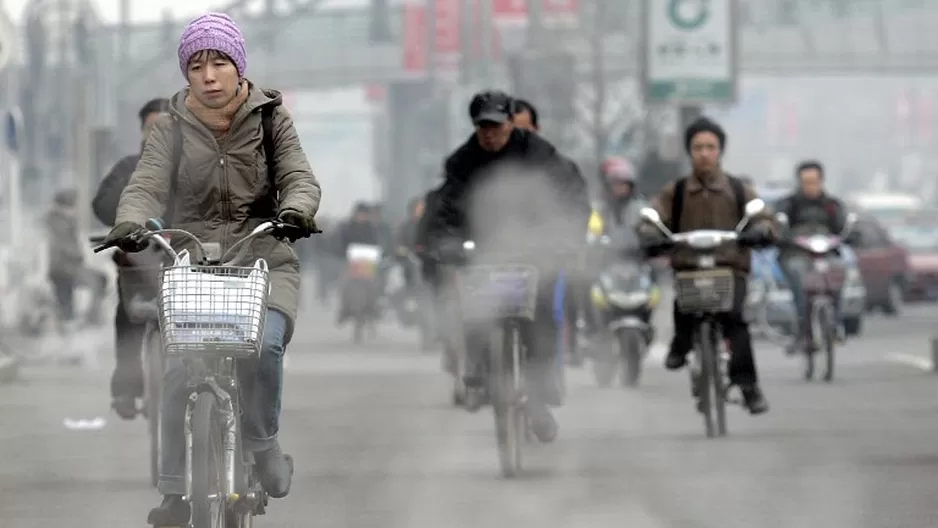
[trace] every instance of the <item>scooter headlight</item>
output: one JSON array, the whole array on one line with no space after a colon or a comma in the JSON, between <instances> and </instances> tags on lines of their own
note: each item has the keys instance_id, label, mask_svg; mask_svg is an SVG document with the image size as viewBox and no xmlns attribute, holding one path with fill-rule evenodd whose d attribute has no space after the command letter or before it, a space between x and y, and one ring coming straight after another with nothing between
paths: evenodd
<instances>
[{"instance_id":1,"label":"scooter headlight","mask_svg":"<svg viewBox=\"0 0 938 528\"><path fill-rule=\"evenodd\" d=\"M650 297L648 293L644 291L628 292L614 292L609 294L608 298L610 302L621 308L627 309L638 308L645 305L649 302Z\"/></svg>"}]
</instances>

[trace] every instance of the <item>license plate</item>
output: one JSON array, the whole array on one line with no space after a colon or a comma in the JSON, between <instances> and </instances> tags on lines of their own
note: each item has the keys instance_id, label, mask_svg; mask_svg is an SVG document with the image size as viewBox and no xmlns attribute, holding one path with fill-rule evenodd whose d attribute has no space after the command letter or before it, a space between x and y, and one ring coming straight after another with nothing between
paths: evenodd
<instances>
[{"instance_id":1,"label":"license plate","mask_svg":"<svg viewBox=\"0 0 938 528\"><path fill-rule=\"evenodd\" d=\"M713 268L715 265L715 260L714 256L710 255L703 255L698 257L698 266L701 268Z\"/></svg>"},{"instance_id":2,"label":"license plate","mask_svg":"<svg viewBox=\"0 0 938 528\"><path fill-rule=\"evenodd\" d=\"M700 278L696 278L693 280L695 287L702 288L708 288L713 287L715 282L713 278L705 277Z\"/></svg>"}]
</instances>

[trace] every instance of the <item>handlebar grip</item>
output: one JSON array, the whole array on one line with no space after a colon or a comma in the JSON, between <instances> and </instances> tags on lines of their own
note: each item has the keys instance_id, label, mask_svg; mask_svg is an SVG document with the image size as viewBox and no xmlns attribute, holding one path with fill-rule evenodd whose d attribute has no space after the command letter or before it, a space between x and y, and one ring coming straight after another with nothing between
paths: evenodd
<instances>
[{"instance_id":1,"label":"handlebar grip","mask_svg":"<svg viewBox=\"0 0 938 528\"><path fill-rule=\"evenodd\" d=\"M110 243L105 243L97 246L93 248L93 252L95 253L99 253L103 251L117 246L117 244L113 242L108 242Z\"/></svg>"}]
</instances>

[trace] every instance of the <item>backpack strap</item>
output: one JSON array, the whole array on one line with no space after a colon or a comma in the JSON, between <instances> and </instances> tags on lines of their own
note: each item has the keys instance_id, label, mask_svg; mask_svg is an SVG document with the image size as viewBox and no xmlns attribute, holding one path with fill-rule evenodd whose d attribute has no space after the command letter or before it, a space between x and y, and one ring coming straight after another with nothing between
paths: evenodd
<instances>
[{"instance_id":1,"label":"backpack strap","mask_svg":"<svg viewBox=\"0 0 938 528\"><path fill-rule=\"evenodd\" d=\"M268 104L261 107L262 128L263 135L262 140L271 192L271 193L279 206L279 191L276 186L275 153L274 136L273 115L278 105Z\"/></svg>"},{"instance_id":2,"label":"backpack strap","mask_svg":"<svg viewBox=\"0 0 938 528\"><path fill-rule=\"evenodd\" d=\"M735 195L737 207L738 217L741 221L745 214L745 190L743 181L733 176L727 175L730 184Z\"/></svg>"},{"instance_id":3,"label":"backpack strap","mask_svg":"<svg viewBox=\"0 0 938 528\"><path fill-rule=\"evenodd\" d=\"M673 232L680 232L680 226L686 183L686 177L680 179L675 182L674 192L672 200L671 223ZM733 176L727 175L731 187L735 196L737 208L738 218L742 219L745 213L745 192L744 183L740 179Z\"/></svg>"},{"instance_id":4,"label":"backpack strap","mask_svg":"<svg viewBox=\"0 0 938 528\"><path fill-rule=\"evenodd\" d=\"M175 211L175 198L177 194L179 176L183 147L183 137L180 120L174 116L172 131L172 157L173 161L169 195L166 209L163 216L163 225L168 228ZM278 105L269 104L261 107L262 129L263 134L262 141L270 184L273 197L279 204L279 192L276 187L275 152L273 125L273 115Z\"/></svg>"},{"instance_id":5,"label":"backpack strap","mask_svg":"<svg viewBox=\"0 0 938 528\"><path fill-rule=\"evenodd\" d=\"M681 178L675 182L674 190L672 199L671 218L671 228L674 233L680 232L681 220L686 184L686 176L685 178Z\"/></svg>"}]
</instances>

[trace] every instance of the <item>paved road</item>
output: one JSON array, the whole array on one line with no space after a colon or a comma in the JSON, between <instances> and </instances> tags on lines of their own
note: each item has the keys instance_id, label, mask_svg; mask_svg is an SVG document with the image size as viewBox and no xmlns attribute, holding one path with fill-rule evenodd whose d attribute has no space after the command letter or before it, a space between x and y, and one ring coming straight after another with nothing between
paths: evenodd
<instances>
[{"instance_id":1,"label":"paved road","mask_svg":"<svg viewBox=\"0 0 938 528\"><path fill-rule=\"evenodd\" d=\"M562 429L556 444L531 448L525 476L513 483L499 479L490 412L468 415L447 406L448 385L435 356L414 352L416 339L388 328L375 344L352 348L345 334L306 324L291 351L285 398L283 444L296 457L298 468L291 497L275 503L258 526L376 528L462 527L571 528L587 527L680 528L741 527L924 528L938 525L938 378L890 354L927 355L927 332L938 318L938 308L920 308L897 320L870 318L863 341L853 341L842 351L837 381L831 386L801 382L799 366L769 345L760 346L759 359L772 412L754 419L735 409L730 414L731 437L711 442L703 438L702 425L690 403L686 379L650 364L640 390L595 389L586 371L571 372L568 405L557 413ZM0 528L48 528L64 526L144 526L145 512L159 500L147 484L144 423L117 421L107 414L107 360L91 369L28 368L23 384L0 386ZM64 417L108 417L101 430L67 431Z\"/></svg>"}]
</instances>

